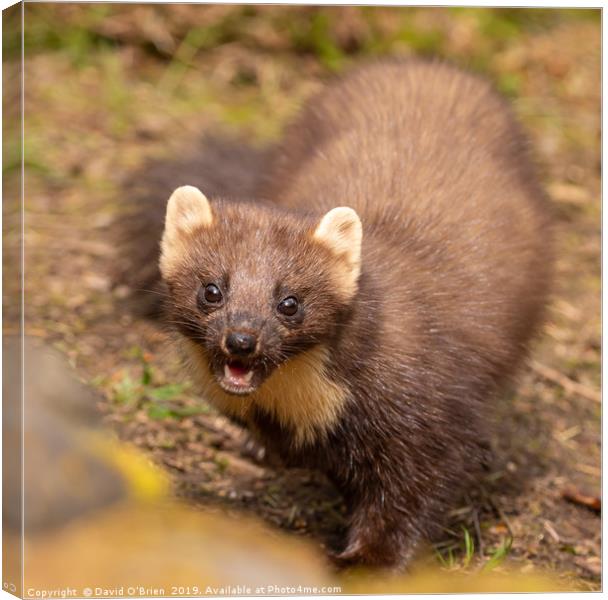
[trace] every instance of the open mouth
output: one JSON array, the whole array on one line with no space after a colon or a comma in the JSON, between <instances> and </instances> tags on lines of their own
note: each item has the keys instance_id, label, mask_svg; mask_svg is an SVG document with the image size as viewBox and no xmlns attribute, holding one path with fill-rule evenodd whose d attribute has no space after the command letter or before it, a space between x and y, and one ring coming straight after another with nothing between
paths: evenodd
<instances>
[{"instance_id":1,"label":"open mouth","mask_svg":"<svg viewBox=\"0 0 608 600\"><path fill-rule=\"evenodd\" d=\"M250 393L256 389L261 381L261 377L256 368L252 365L248 365L241 361L237 360L229 360L223 364L223 371L220 378L218 377L220 385L225 391L235 394L246 394Z\"/></svg>"}]
</instances>

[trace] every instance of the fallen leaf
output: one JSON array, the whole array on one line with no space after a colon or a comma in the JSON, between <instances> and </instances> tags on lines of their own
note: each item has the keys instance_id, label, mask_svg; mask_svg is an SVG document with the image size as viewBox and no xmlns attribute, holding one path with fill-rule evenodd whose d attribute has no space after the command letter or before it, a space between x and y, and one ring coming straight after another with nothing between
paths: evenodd
<instances>
[{"instance_id":1,"label":"fallen leaf","mask_svg":"<svg viewBox=\"0 0 608 600\"><path fill-rule=\"evenodd\" d=\"M562 497L566 500L579 505L584 506L595 512L601 513L601 498L582 493L578 490L572 487L562 490Z\"/></svg>"}]
</instances>

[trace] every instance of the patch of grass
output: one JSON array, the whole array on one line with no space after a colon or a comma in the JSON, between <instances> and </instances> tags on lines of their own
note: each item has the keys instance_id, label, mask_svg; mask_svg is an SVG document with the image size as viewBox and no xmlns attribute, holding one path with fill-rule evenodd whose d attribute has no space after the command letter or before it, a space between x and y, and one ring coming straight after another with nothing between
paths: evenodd
<instances>
[{"instance_id":1,"label":"patch of grass","mask_svg":"<svg viewBox=\"0 0 608 600\"><path fill-rule=\"evenodd\" d=\"M101 89L102 95L101 102L108 117L109 131L118 138L124 137L131 132L135 106L125 73L123 60L114 52L105 50L97 53L98 59L99 71L104 83Z\"/></svg>"},{"instance_id":2,"label":"patch of grass","mask_svg":"<svg viewBox=\"0 0 608 600\"><path fill-rule=\"evenodd\" d=\"M133 407L137 406L142 396L142 387L141 383L135 380L127 373L117 382L113 384L111 392L113 402L119 405Z\"/></svg>"},{"instance_id":3,"label":"patch of grass","mask_svg":"<svg viewBox=\"0 0 608 600\"><path fill-rule=\"evenodd\" d=\"M522 83L521 74L516 73L504 72L499 74L497 79L496 84L500 92L509 97L517 97L520 91Z\"/></svg>"},{"instance_id":4,"label":"patch of grass","mask_svg":"<svg viewBox=\"0 0 608 600\"><path fill-rule=\"evenodd\" d=\"M465 570L470 567L475 554L475 544L472 536L466 527L461 526L463 537L460 542L455 542L442 550L435 548L435 556L443 568L450 570Z\"/></svg>"},{"instance_id":5,"label":"patch of grass","mask_svg":"<svg viewBox=\"0 0 608 600\"><path fill-rule=\"evenodd\" d=\"M475 545L472 537L468 530L463 525L464 541L464 548L463 567L467 568L471 562L475 552Z\"/></svg>"},{"instance_id":6,"label":"patch of grass","mask_svg":"<svg viewBox=\"0 0 608 600\"><path fill-rule=\"evenodd\" d=\"M80 11L78 19L65 20L60 13L51 5L26 4L24 19L24 46L26 54L38 53L48 51L59 51L68 55L75 67L82 67L89 63L89 57L99 50L115 47L114 42L95 31L95 25L103 21L112 10L111 6L102 3L91 5ZM17 55L20 51L21 39L11 39L8 45L9 55Z\"/></svg>"},{"instance_id":7,"label":"patch of grass","mask_svg":"<svg viewBox=\"0 0 608 600\"><path fill-rule=\"evenodd\" d=\"M449 10L452 16L457 18L467 15L475 18L481 33L486 37L498 41L507 41L528 31L535 30L546 30L556 26L561 22L577 19L599 21L601 17L601 11L596 9L562 9L540 8L496 8L490 9L478 7L465 8L461 7L450 7Z\"/></svg>"},{"instance_id":8,"label":"patch of grass","mask_svg":"<svg viewBox=\"0 0 608 600\"><path fill-rule=\"evenodd\" d=\"M163 404L151 403L147 408L147 414L149 418L156 420L164 420L170 418L172 414L171 410Z\"/></svg>"},{"instance_id":9,"label":"patch of grass","mask_svg":"<svg viewBox=\"0 0 608 600\"><path fill-rule=\"evenodd\" d=\"M163 401L168 400L172 400L180 396L184 390L186 386L181 384L169 384L152 389L148 392L148 396L155 400Z\"/></svg>"},{"instance_id":10,"label":"patch of grass","mask_svg":"<svg viewBox=\"0 0 608 600\"><path fill-rule=\"evenodd\" d=\"M288 22L291 35L291 40L296 50L315 55L323 66L330 71L338 71L343 67L346 55L333 38L332 32L334 28L333 19L333 13L325 10L320 10L313 13L310 19L300 19Z\"/></svg>"},{"instance_id":11,"label":"patch of grass","mask_svg":"<svg viewBox=\"0 0 608 600\"><path fill-rule=\"evenodd\" d=\"M474 565L474 561L476 550L474 538L465 526L461 526L462 536L461 540L453 540L440 548L436 547L434 553L437 560L444 569L452 571L462 571L463 573L488 572L493 570L501 565L510 552L513 544L513 537L509 535L493 550L485 562L482 563L482 556Z\"/></svg>"},{"instance_id":12,"label":"patch of grass","mask_svg":"<svg viewBox=\"0 0 608 600\"><path fill-rule=\"evenodd\" d=\"M139 362L139 376L135 377L129 372L125 372L118 380L109 384L109 392L111 400L116 404L133 411L144 410L149 418L156 420L175 419L180 419L200 414L206 414L210 411L206 405L197 403L189 405L186 401L185 393L189 388L189 383L180 383L160 384L151 362L152 357L138 347L134 346L125 353L128 358L135 359ZM100 385L108 384L103 379L96 382Z\"/></svg>"},{"instance_id":13,"label":"patch of grass","mask_svg":"<svg viewBox=\"0 0 608 600\"><path fill-rule=\"evenodd\" d=\"M569 544L562 544L560 547L560 551L568 553L574 556L576 556L578 553L576 549L573 545Z\"/></svg>"},{"instance_id":14,"label":"patch of grass","mask_svg":"<svg viewBox=\"0 0 608 600\"><path fill-rule=\"evenodd\" d=\"M450 547L444 555L440 550L435 550L435 555L438 560L443 568L450 570L454 569L458 565L454 554L453 548Z\"/></svg>"},{"instance_id":15,"label":"patch of grass","mask_svg":"<svg viewBox=\"0 0 608 600\"><path fill-rule=\"evenodd\" d=\"M396 40L403 42L409 47L419 54L428 55L442 54L442 48L445 37L443 32L437 29L425 30L410 23L408 19L403 27L396 37Z\"/></svg>"},{"instance_id":16,"label":"patch of grass","mask_svg":"<svg viewBox=\"0 0 608 600\"><path fill-rule=\"evenodd\" d=\"M220 473L224 473L229 466L229 462L227 458L223 456L219 456L215 455L213 460L217 468Z\"/></svg>"},{"instance_id":17,"label":"patch of grass","mask_svg":"<svg viewBox=\"0 0 608 600\"><path fill-rule=\"evenodd\" d=\"M512 536L509 535L493 552L488 560L482 568L482 572L488 572L494 569L500 565L505 559L511 551L513 540Z\"/></svg>"}]
</instances>

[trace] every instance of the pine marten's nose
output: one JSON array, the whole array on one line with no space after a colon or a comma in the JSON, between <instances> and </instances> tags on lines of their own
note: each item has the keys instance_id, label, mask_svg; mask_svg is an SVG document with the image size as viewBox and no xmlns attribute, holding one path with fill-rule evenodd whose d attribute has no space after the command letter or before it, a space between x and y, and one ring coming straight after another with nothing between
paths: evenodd
<instances>
[{"instance_id":1,"label":"pine marten's nose","mask_svg":"<svg viewBox=\"0 0 608 600\"><path fill-rule=\"evenodd\" d=\"M228 335L226 339L226 347L229 352L234 355L245 356L252 354L255 350L257 342L257 338L253 335L241 332L233 332Z\"/></svg>"}]
</instances>

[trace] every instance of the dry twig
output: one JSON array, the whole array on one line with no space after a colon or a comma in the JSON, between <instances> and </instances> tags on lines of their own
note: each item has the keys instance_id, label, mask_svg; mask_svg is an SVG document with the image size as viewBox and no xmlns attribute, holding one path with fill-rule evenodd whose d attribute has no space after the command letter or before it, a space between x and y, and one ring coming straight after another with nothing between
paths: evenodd
<instances>
[{"instance_id":1,"label":"dry twig","mask_svg":"<svg viewBox=\"0 0 608 600\"><path fill-rule=\"evenodd\" d=\"M567 391L578 395L598 403L601 403L601 393L573 380L552 368L535 361L531 361L531 367L535 373L547 380L557 384Z\"/></svg>"}]
</instances>

